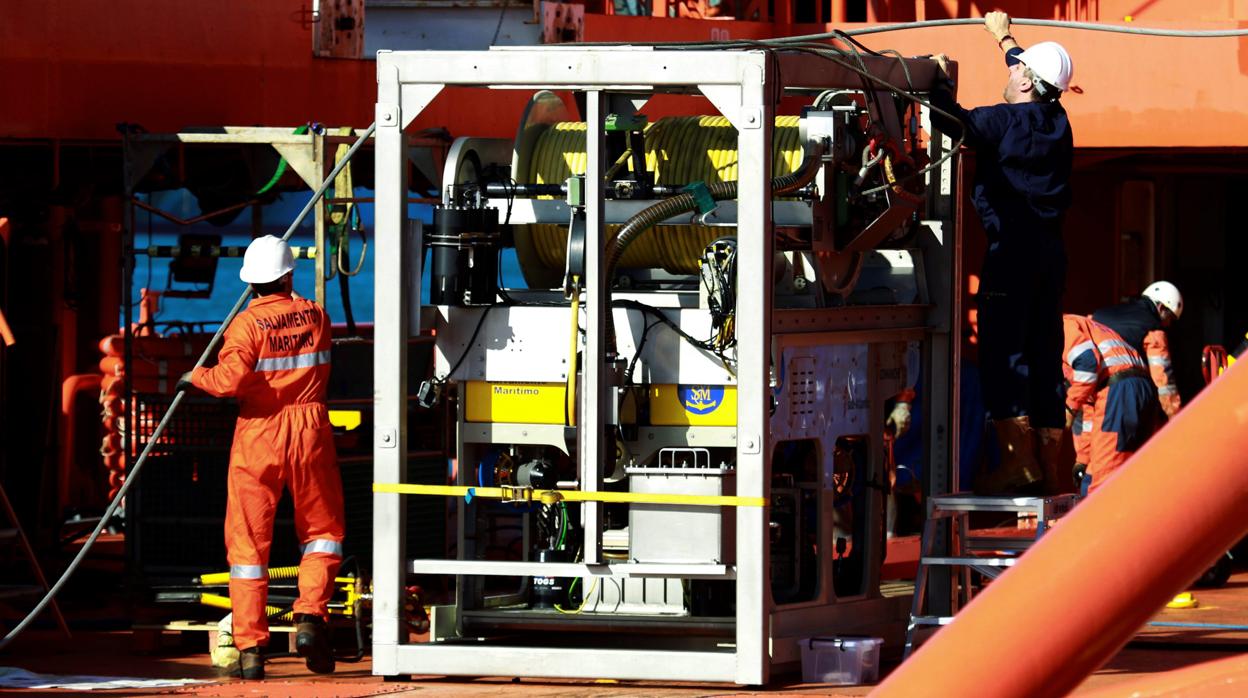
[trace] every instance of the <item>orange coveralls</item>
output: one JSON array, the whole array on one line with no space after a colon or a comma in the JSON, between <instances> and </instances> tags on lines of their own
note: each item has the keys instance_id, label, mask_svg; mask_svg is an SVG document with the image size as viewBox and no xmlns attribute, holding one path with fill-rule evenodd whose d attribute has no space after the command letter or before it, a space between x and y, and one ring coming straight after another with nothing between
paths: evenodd
<instances>
[{"instance_id":1,"label":"orange coveralls","mask_svg":"<svg viewBox=\"0 0 1248 698\"><path fill-rule=\"evenodd\" d=\"M1087 465L1087 475L1091 476L1090 493L1102 485L1151 435L1157 424L1156 409L1157 403L1156 390L1144 361L1136 351L1111 329L1086 317L1068 314L1063 316L1064 338L1063 368L1070 383L1066 397L1066 406L1075 416L1072 426L1078 462Z\"/></svg>"},{"instance_id":2,"label":"orange coveralls","mask_svg":"<svg viewBox=\"0 0 1248 698\"><path fill-rule=\"evenodd\" d=\"M275 510L284 485L290 489L294 502L296 531L303 550L298 579L299 595L293 612L325 617L335 575L341 562L344 527L342 486L325 399L330 367L330 324L324 309L308 300L286 294L271 294L252 300L227 328L216 367L195 369L191 383L214 397L237 397L240 409L231 450L225 528L235 644L240 650L268 643L269 633L265 609L268 587L267 573Z\"/></svg>"}]
</instances>

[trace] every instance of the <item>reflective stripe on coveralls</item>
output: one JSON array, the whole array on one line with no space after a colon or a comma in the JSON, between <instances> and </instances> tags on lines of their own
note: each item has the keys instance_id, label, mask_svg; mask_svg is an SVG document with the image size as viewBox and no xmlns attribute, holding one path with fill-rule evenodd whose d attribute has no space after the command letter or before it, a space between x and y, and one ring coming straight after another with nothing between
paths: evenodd
<instances>
[{"instance_id":1,"label":"reflective stripe on coveralls","mask_svg":"<svg viewBox=\"0 0 1248 698\"><path fill-rule=\"evenodd\" d=\"M306 556L315 553L324 553L337 556L342 558L343 552L343 547L341 542L333 539L318 539L310 542L302 547L302 554Z\"/></svg>"},{"instance_id":2,"label":"reflective stripe on coveralls","mask_svg":"<svg viewBox=\"0 0 1248 698\"><path fill-rule=\"evenodd\" d=\"M291 370L303 368L310 368L320 365L330 365L330 351L322 351L292 356L267 358L258 360L255 367L256 372L268 371Z\"/></svg>"},{"instance_id":3,"label":"reflective stripe on coveralls","mask_svg":"<svg viewBox=\"0 0 1248 698\"><path fill-rule=\"evenodd\" d=\"M265 568L260 565L232 565L230 569L230 579L261 579L265 574Z\"/></svg>"},{"instance_id":4,"label":"reflective stripe on coveralls","mask_svg":"<svg viewBox=\"0 0 1248 698\"><path fill-rule=\"evenodd\" d=\"M191 382L212 396L235 396L239 402L239 415L231 448L225 528L235 642L239 650L269 643L266 608L268 584L267 573L275 512L283 487L290 489L294 503L296 535L305 548L299 571L299 596L293 612L325 617L334 579L341 562L344 529L342 488L325 399L329 371L330 327L324 310L310 301L281 293L256 298L227 328L216 367L195 370Z\"/></svg>"}]
</instances>

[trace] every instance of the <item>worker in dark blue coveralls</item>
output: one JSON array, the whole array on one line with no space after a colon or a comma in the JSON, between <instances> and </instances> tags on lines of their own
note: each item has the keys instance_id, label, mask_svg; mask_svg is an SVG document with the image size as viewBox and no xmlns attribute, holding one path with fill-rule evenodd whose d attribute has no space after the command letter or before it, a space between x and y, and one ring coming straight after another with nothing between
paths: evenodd
<instances>
[{"instance_id":1,"label":"worker in dark blue coveralls","mask_svg":"<svg viewBox=\"0 0 1248 698\"><path fill-rule=\"evenodd\" d=\"M1182 294L1175 285L1167 281L1158 281L1149 285L1140 297L1095 311L1092 319L1112 329L1145 359L1157 391L1160 406L1167 420L1174 418L1181 407L1181 398L1175 383L1166 329L1180 318L1183 308Z\"/></svg>"},{"instance_id":2,"label":"worker in dark blue coveralls","mask_svg":"<svg viewBox=\"0 0 1248 698\"><path fill-rule=\"evenodd\" d=\"M1064 426L1062 358L1063 334L1061 301L1067 264L1062 238L1062 219L1071 202L1072 132L1059 98L1069 86L1072 73L1071 58L1059 44L1045 41L1024 51L1010 34L1010 16L1000 11L985 16L985 27L1003 51L1009 72L1003 103L968 110L954 101L951 80L931 93L932 104L958 120L933 113L933 124L950 137L965 136L964 144L976 153L972 200L988 239L978 298L981 369L987 410L995 429L1002 456L1001 466L978 484L976 490L988 493L1012 493L1042 480L1050 469L1056 488L1061 439ZM940 54L932 58L945 70L948 58Z\"/></svg>"}]
</instances>

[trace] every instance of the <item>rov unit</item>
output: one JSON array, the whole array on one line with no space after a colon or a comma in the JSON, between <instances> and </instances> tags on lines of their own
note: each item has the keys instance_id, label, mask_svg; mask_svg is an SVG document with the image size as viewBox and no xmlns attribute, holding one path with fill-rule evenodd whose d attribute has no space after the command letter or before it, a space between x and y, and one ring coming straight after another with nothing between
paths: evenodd
<instances>
[{"instance_id":1,"label":"rov unit","mask_svg":"<svg viewBox=\"0 0 1248 698\"><path fill-rule=\"evenodd\" d=\"M949 458L955 248L949 140L930 129L923 97L936 78L932 61L813 50L663 50L647 47L550 47L480 52L381 52L378 57L374 672L381 674L521 675L763 683L775 666L799 661L799 638L852 633L901 638L909 600L880 594L887 473L883 430L887 404L922 380L931 491L944 491ZM535 91L513 140L460 138L450 151L431 231L406 218L404 127L448 85ZM406 421L406 339L431 326L436 330L436 374L421 390L422 402L454 398L457 409L457 482L449 487L405 484ZM446 497L459 523L452 559L405 559L403 497ZM454 577L455 604L436 608L431 642L409 643L402 621L402 591L408 574ZM712 114L652 117L643 105L656 93L683 95ZM526 287L502 288L498 260L513 247ZM422 307L418 281L427 258L433 287Z\"/></svg>"}]
</instances>

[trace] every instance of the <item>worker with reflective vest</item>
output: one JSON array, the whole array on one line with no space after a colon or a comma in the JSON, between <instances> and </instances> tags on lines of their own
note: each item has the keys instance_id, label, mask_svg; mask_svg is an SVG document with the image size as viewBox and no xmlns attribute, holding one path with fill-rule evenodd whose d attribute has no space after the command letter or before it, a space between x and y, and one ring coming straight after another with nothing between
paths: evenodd
<instances>
[{"instance_id":1,"label":"worker with reflective vest","mask_svg":"<svg viewBox=\"0 0 1248 698\"><path fill-rule=\"evenodd\" d=\"M335 667L325 628L327 606L343 553L344 522L342 486L325 398L330 369L331 330L325 309L292 293L293 256L288 245L278 237L266 236L254 240L246 251L239 279L252 285L256 298L228 325L216 367L196 369L187 377L192 385L214 396L238 398L239 412L230 457L225 535L229 565L234 640L240 652L239 670L244 679L264 678L262 648L270 641L265 607L268 587L267 569L273 535L274 513L284 486L291 491L295 510L295 528L303 550L298 579L299 596L294 606L297 650L313 672L330 673Z\"/></svg>"},{"instance_id":2,"label":"worker with reflective vest","mask_svg":"<svg viewBox=\"0 0 1248 698\"><path fill-rule=\"evenodd\" d=\"M1063 317L1065 342L1063 355L1064 369L1069 383L1066 398L1076 449L1076 478L1085 494L1098 489L1150 437L1157 425L1157 403L1156 392L1145 363L1139 354L1113 330L1087 317L1068 314Z\"/></svg>"},{"instance_id":3,"label":"worker with reflective vest","mask_svg":"<svg viewBox=\"0 0 1248 698\"><path fill-rule=\"evenodd\" d=\"M1182 296L1175 285L1166 281L1159 281L1147 286L1140 298L1098 310L1091 316L1094 320L1111 328L1147 360L1149 370L1156 387L1161 408L1168 418L1174 418L1181 406L1181 399L1174 381L1172 362L1165 330L1180 317L1183 309Z\"/></svg>"}]
</instances>

